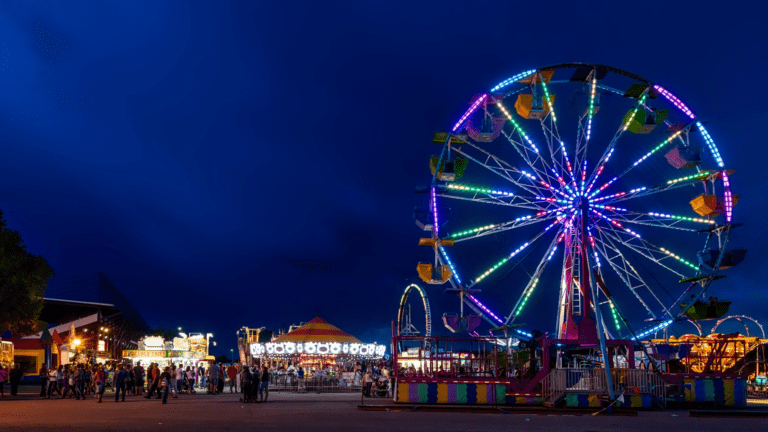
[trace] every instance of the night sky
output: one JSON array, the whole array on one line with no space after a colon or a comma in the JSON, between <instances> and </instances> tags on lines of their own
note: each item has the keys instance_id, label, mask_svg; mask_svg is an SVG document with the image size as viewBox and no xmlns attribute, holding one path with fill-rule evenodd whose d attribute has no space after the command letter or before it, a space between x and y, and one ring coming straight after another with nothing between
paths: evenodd
<instances>
[{"instance_id":1,"label":"night sky","mask_svg":"<svg viewBox=\"0 0 768 432\"><path fill-rule=\"evenodd\" d=\"M574 61L605 64L625 69L665 85L704 119L728 167L739 170L732 178L734 192L743 197L733 216L745 225L734 232L732 244L749 249L746 262L730 270L717 295L735 301L730 311L766 320L766 226L760 215L768 211L765 195L763 129L768 94L760 79L766 67L766 39L760 12L741 8L709 7L705 3L542 2L340 2L4 1L0 1L0 141L3 151L0 172L0 206L10 227L21 233L31 253L44 255L60 279L103 272L131 301L151 325L214 333L219 355L235 347L235 331L242 326L274 328L312 319L317 313L362 340L385 342L404 287L417 281L416 262L430 260L430 251L416 245L421 233L413 223L413 206L426 205L413 189L429 184L428 158L440 149L430 141L433 131L447 130L466 109L470 97L523 70ZM444 332L438 316L458 310L458 302L434 286L428 288L437 335ZM525 323L549 330L556 314L553 302L543 295ZM507 304L519 295L519 288L507 288L501 279L483 300ZM516 241L495 251L502 254L515 248ZM689 259L701 242L695 237Z\"/></svg>"}]
</instances>

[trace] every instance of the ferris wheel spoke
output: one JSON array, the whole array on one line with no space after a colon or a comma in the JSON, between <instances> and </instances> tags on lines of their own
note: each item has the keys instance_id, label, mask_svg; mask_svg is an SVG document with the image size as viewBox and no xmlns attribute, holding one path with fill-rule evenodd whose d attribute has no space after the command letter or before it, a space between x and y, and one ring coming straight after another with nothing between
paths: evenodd
<instances>
[{"instance_id":1,"label":"ferris wheel spoke","mask_svg":"<svg viewBox=\"0 0 768 432\"><path fill-rule=\"evenodd\" d=\"M626 232L627 228L622 231L612 226L608 225L600 228L606 236L621 245L630 249L682 278L686 277L684 274L668 266L666 263L670 261L677 261L698 273L700 267L686 260L668 249L654 245L639 237L639 235Z\"/></svg>"},{"instance_id":2,"label":"ferris wheel spoke","mask_svg":"<svg viewBox=\"0 0 768 432\"><path fill-rule=\"evenodd\" d=\"M505 320L504 324L509 325L513 324L524 308L538 284L540 278L547 264L554 254L557 248L559 235L563 228L561 227L556 233L554 238L547 249L533 274L514 306Z\"/></svg>"},{"instance_id":3,"label":"ferris wheel spoke","mask_svg":"<svg viewBox=\"0 0 768 432\"><path fill-rule=\"evenodd\" d=\"M474 279L471 285L475 285L484 279L515 256L534 243L558 224L561 219L557 219L546 227L529 241L524 243L507 256L495 264L487 270Z\"/></svg>"},{"instance_id":4,"label":"ferris wheel spoke","mask_svg":"<svg viewBox=\"0 0 768 432\"><path fill-rule=\"evenodd\" d=\"M648 158L659 150L679 137L682 131L678 131L671 135L647 153L642 157L637 160L629 167L589 195L590 198L594 197L604 190L609 186L625 175Z\"/></svg>"},{"instance_id":5,"label":"ferris wheel spoke","mask_svg":"<svg viewBox=\"0 0 768 432\"><path fill-rule=\"evenodd\" d=\"M607 146L603 154L597 163L598 169L593 172L589 181L589 185L587 189L587 194L593 188L599 177L602 173L606 165L609 161L615 149L615 147L619 139L627 129L629 125L635 117L638 110L644 106L644 102L648 94L648 89L646 89L644 93L638 99L632 110L632 112L627 120L622 123ZM597 86L600 88L606 89L606 86Z\"/></svg>"},{"instance_id":6,"label":"ferris wheel spoke","mask_svg":"<svg viewBox=\"0 0 768 432\"><path fill-rule=\"evenodd\" d=\"M594 198L592 202L602 202L606 204L618 202L653 195L687 186L700 181L720 175L721 171L711 170L706 170L695 174L670 180L662 184L651 187L639 187L628 191L620 192L609 195Z\"/></svg>"},{"instance_id":7,"label":"ferris wheel spoke","mask_svg":"<svg viewBox=\"0 0 768 432\"><path fill-rule=\"evenodd\" d=\"M539 181L532 175L511 165L502 159L479 147L471 143L468 143L464 146L468 146L483 154L481 157L475 157L463 149L455 149L456 153L461 155L499 176L534 195L545 191L549 189L544 186L545 182Z\"/></svg>"},{"instance_id":8,"label":"ferris wheel spoke","mask_svg":"<svg viewBox=\"0 0 768 432\"><path fill-rule=\"evenodd\" d=\"M463 196L456 194L446 192L445 192L435 194L439 197L485 204L490 204L538 211L547 210L547 208L543 206L541 202L530 200L518 195L510 198L505 198L493 196L486 196L478 194L474 196Z\"/></svg>"},{"instance_id":9,"label":"ferris wheel spoke","mask_svg":"<svg viewBox=\"0 0 768 432\"><path fill-rule=\"evenodd\" d=\"M714 220L674 215L665 213L651 212L646 213L626 211L628 210L610 206L600 206L598 205L594 207L602 208L611 212L610 217L623 223L630 223L663 228L694 232L698 232L700 229L687 228L679 225L690 223L712 225L717 224Z\"/></svg>"},{"instance_id":10,"label":"ferris wheel spoke","mask_svg":"<svg viewBox=\"0 0 768 432\"><path fill-rule=\"evenodd\" d=\"M582 115L579 120L577 130L575 159L577 164L578 165L586 161L586 157L589 140L591 139L593 118L595 113L595 101L597 94L597 70L593 69L587 79L591 80L590 89L589 105L587 109Z\"/></svg>"},{"instance_id":11,"label":"ferris wheel spoke","mask_svg":"<svg viewBox=\"0 0 768 432\"><path fill-rule=\"evenodd\" d=\"M513 127L512 134L502 130L502 134L534 172L538 176L542 178L549 179L549 183L553 182L549 172L551 168L541 154L539 149L525 132L520 125L503 105L501 101L497 101L496 105L506 117ZM537 167L537 161L544 167Z\"/></svg>"},{"instance_id":12,"label":"ferris wheel spoke","mask_svg":"<svg viewBox=\"0 0 768 432\"><path fill-rule=\"evenodd\" d=\"M598 231L596 242L596 247L600 254L612 269L647 311L654 319L658 318L648 303L644 300L639 291L643 289L647 290L660 306L666 311L666 306L655 294L648 284L643 279L637 271L625 257L615 243Z\"/></svg>"},{"instance_id":13,"label":"ferris wheel spoke","mask_svg":"<svg viewBox=\"0 0 768 432\"><path fill-rule=\"evenodd\" d=\"M453 240L457 243L463 241L476 239L485 236L515 229L554 219L558 217L553 211L547 215L538 216L532 215L519 217L513 220L497 224L491 224L459 231L451 234L446 237Z\"/></svg>"}]
</instances>

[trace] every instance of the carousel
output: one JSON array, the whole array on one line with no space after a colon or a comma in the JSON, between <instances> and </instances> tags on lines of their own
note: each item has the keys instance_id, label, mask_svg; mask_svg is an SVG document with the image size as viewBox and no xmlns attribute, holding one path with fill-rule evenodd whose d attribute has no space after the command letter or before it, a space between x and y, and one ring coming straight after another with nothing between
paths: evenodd
<instances>
[{"instance_id":1,"label":"carousel","mask_svg":"<svg viewBox=\"0 0 768 432\"><path fill-rule=\"evenodd\" d=\"M386 346L375 343L365 343L329 323L319 316L285 334L275 337L272 341L265 343L251 343L249 348L253 358L262 365L274 365L278 370L292 366L301 366L309 372L316 371L326 371L332 374L352 369L359 362L380 360L386 352Z\"/></svg>"}]
</instances>

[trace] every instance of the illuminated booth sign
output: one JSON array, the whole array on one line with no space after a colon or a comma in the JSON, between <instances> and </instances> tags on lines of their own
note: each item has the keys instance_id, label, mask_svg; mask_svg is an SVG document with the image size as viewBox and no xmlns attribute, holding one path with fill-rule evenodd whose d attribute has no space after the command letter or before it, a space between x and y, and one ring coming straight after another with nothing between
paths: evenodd
<instances>
[{"instance_id":1,"label":"illuminated booth sign","mask_svg":"<svg viewBox=\"0 0 768 432\"><path fill-rule=\"evenodd\" d=\"M295 354L324 355L339 355L343 356L348 355L369 358L379 358L383 357L386 351L386 346L373 343L368 344L358 343L318 342L269 342L267 343L254 343L250 344L250 352L253 357L261 358L290 356Z\"/></svg>"}]
</instances>

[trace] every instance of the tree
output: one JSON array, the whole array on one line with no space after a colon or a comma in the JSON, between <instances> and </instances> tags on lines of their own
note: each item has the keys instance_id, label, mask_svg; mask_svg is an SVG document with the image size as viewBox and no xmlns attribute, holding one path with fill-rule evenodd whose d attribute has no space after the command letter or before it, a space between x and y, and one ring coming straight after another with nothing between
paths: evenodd
<instances>
[{"instance_id":1,"label":"tree","mask_svg":"<svg viewBox=\"0 0 768 432\"><path fill-rule=\"evenodd\" d=\"M15 335L26 335L38 332L41 328L41 324L38 319L43 307L43 299L47 285L54 272L42 256L30 254L27 250L18 231L7 229L7 224L0 210L0 329L8 329Z\"/></svg>"}]
</instances>

